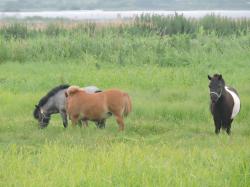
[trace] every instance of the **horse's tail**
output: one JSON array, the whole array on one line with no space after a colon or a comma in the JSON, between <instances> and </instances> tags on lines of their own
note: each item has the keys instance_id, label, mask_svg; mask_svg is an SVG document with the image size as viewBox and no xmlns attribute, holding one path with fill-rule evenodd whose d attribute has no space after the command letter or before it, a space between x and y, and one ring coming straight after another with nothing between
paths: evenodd
<instances>
[{"instance_id":1,"label":"horse's tail","mask_svg":"<svg viewBox=\"0 0 250 187\"><path fill-rule=\"evenodd\" d=\"M130 96L126 93L124 93L125 102L124 106L124 110L123 114L126 118L128 115L132 110L132 104Z\"/></svg>"},{"instance_id":2,"label":"horse's tail","mask_svg":"<svg viewBox=\"0 0 250 187\"><path fill-rule=\"evenodd\" d=\"M81 90L81 88L77 86L70 86L65 93L65 95L66 97L74 95L75 93Z\"/></svg>"}]
</instances>

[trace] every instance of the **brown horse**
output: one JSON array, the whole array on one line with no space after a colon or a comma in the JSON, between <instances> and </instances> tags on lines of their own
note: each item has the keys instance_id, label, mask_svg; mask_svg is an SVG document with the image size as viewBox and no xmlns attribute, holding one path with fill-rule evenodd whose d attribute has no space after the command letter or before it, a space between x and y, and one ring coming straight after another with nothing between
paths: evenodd
<instances>
[{"instance_id":1,"label":"brown horse","mask_svg":"<svg viewBox=\"0 0 250 187\"><path fill-rule=\"evenodd\" d=\"M89 94L85 91L77 86L70 86L67 90L65 94L67 98L67 104L66 109L68 113L73 125L76 125L77 121L83 120L87 126L87 120L89 120L97 122L101 122L105 120L112 115L114 115L119 126L119 130L124 130L124 124L123 117L126 117L132 110L132 105L131 100L128 94L117 89L110 89L102 92Z\"/></svg>"}]
</instances>

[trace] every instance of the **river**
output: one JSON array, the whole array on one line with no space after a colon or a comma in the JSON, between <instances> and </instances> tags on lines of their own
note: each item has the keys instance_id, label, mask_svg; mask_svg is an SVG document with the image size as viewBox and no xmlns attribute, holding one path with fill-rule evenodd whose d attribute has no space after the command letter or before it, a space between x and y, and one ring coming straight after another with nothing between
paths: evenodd
<instances>
[{"instance_id":1,"label":"river","mask_svg":"<svg viewBox=\"0 0 250 187\"><path fill-rule=\"evenodd\" d=\"M160 15L164 16L173 15L176 13L181 14L185 17L190 18L201 18L205 16L206 15L211 15L211 14L223 16L232 18L236 19L241 18L246 18L250 19L250 11L244 10L231 11L223 10L217 10L195 11L112 11L92 10L79 10L75 11L52 11L30 12L0 12L0 19L9 18L23 19L32 17L51 18L61 18L75 20L107 20L122 19L126 19L133 18L133 17L145 14L154 15Z\"/></svg>"}]
</instances>

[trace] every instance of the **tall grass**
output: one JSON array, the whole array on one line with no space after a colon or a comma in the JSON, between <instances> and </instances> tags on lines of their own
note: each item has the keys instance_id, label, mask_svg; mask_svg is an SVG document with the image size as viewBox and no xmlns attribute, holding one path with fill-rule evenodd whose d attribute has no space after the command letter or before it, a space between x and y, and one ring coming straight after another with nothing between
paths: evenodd
<instances>
[{"instance_id":1,"label":"tall grass","mask_svg":"<svg viewBox=\"0 0 250 187\"><path fill-rule=\"evenodd\" d=\"M232 19L225 17L221 17L213 15L208 15L203 18L199 19L190 19L186 18L182 15L175 14L174 16L162 17L164 16L155 16L143 15L135 19L134 26L130 30L139 30L139 33L146 33L144 32L153 33L157 33L160 35L186 34L190 34L194 35L199 34L201 29L207 34L214 32L218 35L224 36L228 35L232 35L247 34L250 30L250 19Z\"/></svg>"},{"instance_id":2,"label":"tall grass","mask_svg":"<svg viewBox=\"0 0 250 187\"><path fill-rule=\"evenodd\" d=\"M74 24L73 26L66 23L48 23L48 25L41 28L37 28L27 23L23 24L19 23L8 24L0 28L0 58L1 62L8 61L17 61L21 62L30 61L50 61L57 60L57 61L74 59L80 61L88 61L90 57L98 60L97 67L102 63L107 63L124 65L127 64L149 64L156 63L163 66L180 65L185 65L193 63L193 59L189 58L190 54L198 52L204 53L202 46L204 45L207 51L217 51L223 53L220 49L221 45L231 45L235 37L241 37L238 41L244 45L242 46L235 44L235 52L239 47L248 49L249 39L248 33L250 24L249 20L234 20L212 16L208 16L200 20L193 20L187 19L180 15L176 15L172 17L149 16L145 15L137 18L134 22L115 25L101 26L96 23ZM225 40L224 41L223 37L231 38ZM219 40L218 36L224 36Z\"/></svg>"}]
</instances>

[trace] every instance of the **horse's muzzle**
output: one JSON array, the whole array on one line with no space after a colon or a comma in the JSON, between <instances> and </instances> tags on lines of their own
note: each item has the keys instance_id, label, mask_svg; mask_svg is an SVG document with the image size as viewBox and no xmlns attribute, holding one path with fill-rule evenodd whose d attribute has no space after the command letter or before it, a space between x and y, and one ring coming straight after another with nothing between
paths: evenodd
<instances>
[{"instance_id":1,"label":"horse's muzzle","mask_svg":"<svg viewBox=\"0 0 250 187\"><path fill-rule=\"evenodd\" d=\"M48 123L39 123L39 128L42 129L46 128L48 125Z\"/></svg>"}]
</instances>

